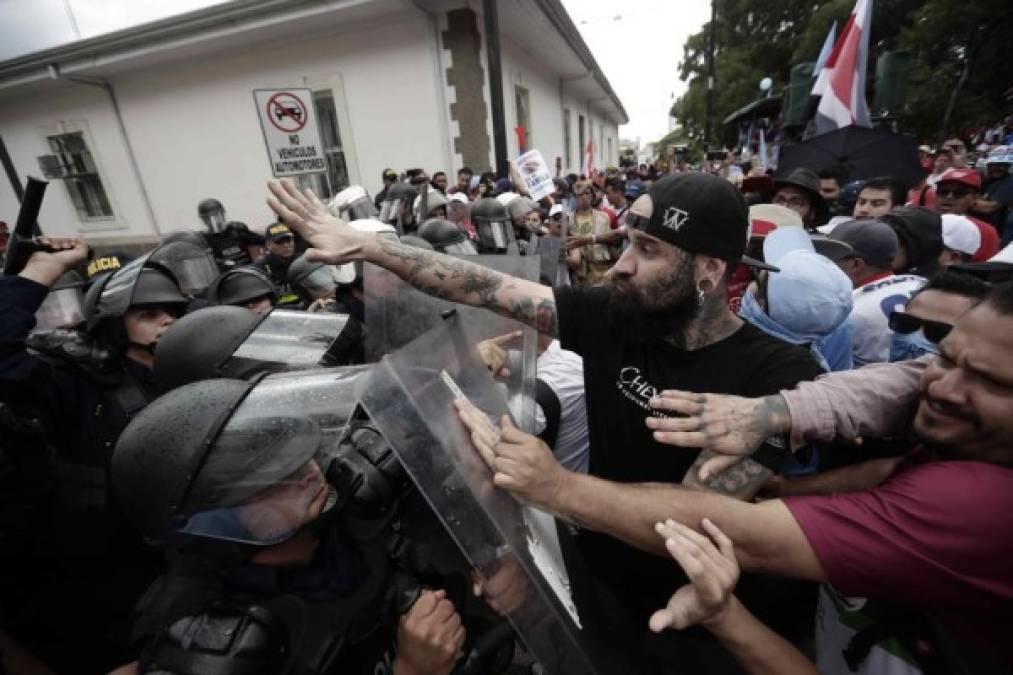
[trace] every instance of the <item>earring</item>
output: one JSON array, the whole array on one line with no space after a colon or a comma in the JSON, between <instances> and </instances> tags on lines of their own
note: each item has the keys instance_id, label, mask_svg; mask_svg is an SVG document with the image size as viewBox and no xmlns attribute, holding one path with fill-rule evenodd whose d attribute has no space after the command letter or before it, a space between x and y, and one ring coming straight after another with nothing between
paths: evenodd
<instances>
[{"instance_id":1,"label":"earring","mask_svg":"<svg viewBox=\"0 0 1013 675\"><path fill-rule=\"evenodd\" d=\"M699 284L696 289L697 293L698 304L701 308L704 305L706 297L705 291L704 291Z\"/></svg>"}]
</instances>

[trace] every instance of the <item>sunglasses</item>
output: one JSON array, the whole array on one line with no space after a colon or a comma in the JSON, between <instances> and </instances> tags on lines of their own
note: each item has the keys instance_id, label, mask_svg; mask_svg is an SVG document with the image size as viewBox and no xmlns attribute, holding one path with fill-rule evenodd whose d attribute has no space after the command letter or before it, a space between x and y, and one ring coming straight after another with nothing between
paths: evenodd
<instances>
[{"instance_id":1,"label":"sunglasses","mask_svg":"<svg viewBox=\"0 0 1013 675\"><path fill-rule=\"evenodd\" d=\"M936 187L936 196L946 198L951 197L962 198L970 195L974 192L969 188L946 187Z\"/></svg>"},{"instance_id":2,"label":"sunglasses","mask_svg":"<svg viewBox=\"0 0 1013 675\"><path fill-rule=\"evenodd\" d=\"M947 336L953 328L952 324L941 322L926 320L901 311L895 311L890 314L888 321L889 328L896 333L909 334L922 329L925 336L931 343L938 344Z\"/></svg>"},{"instance_id":3,"label":"sunglasses","mask_svg":"<svg viewBox=\"0 0 1013 675\"><path fill-rule=\"evenodd\" d=\"M626 220L625 220L627 227L639 230L644 230L648 225L650 221L650 218L634 213L628 211L626 215Z\"/></svg>"},{"instance_id":4,"label":"sunglasses","mask_svg":"<svg viewBox=\"0 0 1013 675\"><path fill-rule=\"evenodd\" d=\"M286 235L273 240L273 243L282 244L290 243L294 241L294 237L290 235Z\"/></svg>"}]
</instances>

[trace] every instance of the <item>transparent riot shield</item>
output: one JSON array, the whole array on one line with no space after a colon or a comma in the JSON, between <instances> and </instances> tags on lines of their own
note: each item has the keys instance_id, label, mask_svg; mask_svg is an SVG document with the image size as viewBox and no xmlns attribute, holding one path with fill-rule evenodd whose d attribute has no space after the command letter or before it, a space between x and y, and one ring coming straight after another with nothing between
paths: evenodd
<instances>
[{"instance_id":1,"label":"transparent riot shield","mask_svg":"<svg viewBox=\"0 0 1013 675\"><path fill-rule=\"evenodd\" d=\"M560 277L566 270L564 261L565 251L563 240L555 237L540 236L537 251L540 261L540 270L541 280L555 286L562 285Z\"/></svg>"},{"instance_id":2,"label":"transparent riot shield","mask_svg":"<svg viewBox=\"0 0 1013 675\"><path fill-rule=\"evenodd\" d=\"M324 312L316 313L279 309L274 309L263 319L233 354L231 358L283 364L293 368L316 366L347 323L349 316Z\"/></svg>"},{"instance_id":3,"label":"transparent riot shield","mask_svg":"<svg viewBox=\"0 0 1013 675\"><path fill-rule=\"evenodd\" d=\"M401 463L470 564L485 578L507 589L501 596L506 604L506 616L531 655L552 675L581 675L599 672L592 661L593 645L584 632L569 590L569 582L560 552L553 517L521 505L506 492L493 487L491 471L471 443L470 436L457 415L454 399L465 397L497 421L508 411L505 400L474 346L478 340L481 316L455 314L411 343L384 358L371 372L360 402L365 414L398 456Z\"/></svg>"},{"instance_id":4,"label":"transparent riot shield","mask_svg":"<svg viewBox=\"0 0 1013 675\"><path fill-rule=\"evenodd\" d=\"M530 432L534 429L535 362L537 358L537 333L532 328L484 309L469 307L433 297L418 290L392 273L368 263L364 268L365 310L365 352L367 361L378 361L385 355L409 343L425 332L441 323L441 316L450 310L456 310L464 317L475 317L475 338L480 341L521 330L521 337L513 344L503 345L508 354L507 369L510 373L499 381L511 412L521 429ZM538 257L502 255L467 256L462 259L523 279L538 282L540 269Z\"/></svg>"}]
</instances>

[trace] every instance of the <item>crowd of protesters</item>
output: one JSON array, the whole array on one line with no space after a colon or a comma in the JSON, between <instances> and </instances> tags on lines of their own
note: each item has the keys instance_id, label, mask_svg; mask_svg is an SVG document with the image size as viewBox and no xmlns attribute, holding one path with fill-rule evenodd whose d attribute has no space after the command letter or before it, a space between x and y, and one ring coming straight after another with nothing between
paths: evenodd
<instances>
[{"instance_id":1,"label":"crowd of protesters","mask_svg":"<svg viewBox=\"0 0 1013 675\"><path fill-rule=\"evenodd\" d=\"M220 673L337 672L452 673L466 649L465 600L430 586L366 637L341 624L350 641L312 668L299 660L300 641L258 642L273 630L262 612L231 613L236 598L295 596L333 606L365 583L364 563L309 526L334 506L317 504L326 470L297 474L315 487L301 524L280 537L252 540L222 532L231 503L215 502L214 518L178 517L206 460L171 461L193 428L179 393L209 378L245 378L288 367L277 362L251 376L248 338L273 319L274 336L287 312L341 318L312 365L364 368L367 303L363 263L369 262L442 299L483 307L539 330L535 436L460 400L457 411L498 488L573 525L574 597L584 629L597 641L603 672L688 673L1001 673L1013 665L1008 635L1013 626L1013 414L1013 119L918 151L925 178L912 186L891 175L856 177L843 165L765 171L735 153L702 168L661 162L554 177L552 195L533 200L520 174L385 169L376 195L351 185L325 203L286 180L269 183L270 218L258 228L229 220L217 199L200 202L198 227L174 233L141 257L112 253L90 258L83 238L39 238L23 266L0 280L0 410L3 419L0 672ZM512 278L481 265L479 255L540 256L541 281ZM517 610L497 578L474 578L474 591L501 615ZM504 375L512 335L475 346L494 376ZM208 495L220 495L260 469L247 461ZM213 448L235 400L194 447ZM240 506L259 503L293 480L262 484ZM214 651L216 630L251 640ZM180 494L157 503L162 481ZM271 661L270 650L293 653L290 660Z\"/></svg>"}]
</instances>

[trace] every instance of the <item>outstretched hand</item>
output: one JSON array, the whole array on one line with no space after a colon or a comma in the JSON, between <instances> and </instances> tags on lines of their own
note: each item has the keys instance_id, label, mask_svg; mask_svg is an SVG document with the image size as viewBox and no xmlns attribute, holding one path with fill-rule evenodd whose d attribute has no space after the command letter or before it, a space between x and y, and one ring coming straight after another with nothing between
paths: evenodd
<instances>
[{"instance_id":1,"label":"outstretched hand","mask_svg":"<svg viewBox=\"0 0 1013 675\"><path fill-rule=\"evenodd\" d=\"M285 178L280 180L268 180L268 187L273 196L267 198L267 203L280 219L314 246L305 253L307 260L338 264L362 259L365 245L372 239L369 234L357 231L329 213L326 207L316 196L310 188L301 193L290 179Z\"/></svg>"},{"instance_id":2,"label":"outstretched hand","mask_svg":"<svg viewBox=\"0 0 1013 675\"><path fill-rule=\"evenodd\" d=\"M739 569L731 540L706 517L702 522L702 527L709 537L705 537L688 527L670 520L656 525L656 530L664 539L668 551L685 572L691 583L681 587L671 597L666 607L654 613L649 620L650 629L656 633L668 628L681 629L698 624L713 625L719 622L726 616L733 601L733 591L739 577Z\"/></svg>"},{"instance_id":3,"label":"outstretched hand","mask_svg":"<svg viewBox=\"0 0 1013 675\"><path fill-rule=\"evenodd\" d=\"M471 434L472 441L479 453L492 470L494 485L507 490L519 501L554 512L568 474L567 470L558 462L547 445L537 437L515 428L508 415L504 415L498 428L489 420L487 415L465 399L459 399L454 402L462 421Z\"/></svg>"},{"instance_id":4,"label":"outstretched hand","mask_svg":"<svg viewBox=\"0 0 1013 675\"><path fill-rule=\"evenodd\" d=\"M699 475L701 480L706 481L739 462L756 450L767 438L790 431L791 423L786 403L780 395L755 398L667 390L651 399L650 406L655 410L679 413L677 417L649 417L644 421L658 442L681 447L710 450L718 454L700 467Z\"/></svg>"},{"instance_id":5,"label":"outstretched hand","mask_svg":"<svg viewBox=\"0 0 1013 675\"><path fill-rule=\"evenodd\" d=\"M522 331L514 331L509 333L481 341L477 346L480 357L493 375L500 377L509 377L511 371L505 366L508 356L504 347L519 343L523 335Z\"/></svg>"}]
</instances>

